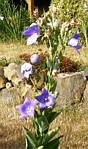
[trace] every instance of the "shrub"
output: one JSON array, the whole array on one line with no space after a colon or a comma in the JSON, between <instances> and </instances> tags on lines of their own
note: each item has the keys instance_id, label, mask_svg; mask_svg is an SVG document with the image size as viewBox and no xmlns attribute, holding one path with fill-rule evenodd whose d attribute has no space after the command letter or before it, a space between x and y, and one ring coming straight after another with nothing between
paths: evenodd
<instances>
[{"instance_id":1,"label":"shrub","mask_svg":"<svg viewBox=\"0 0 88 149\"><path fill-rule=\"evenodd\" d=\"M86 3L86 0L52 0L52 4L53 3L57 6L58 10L58 14L59 18L63 21L67 21L73 19L71 18L76 18L76 19L84 17L86 14L87 16L87 14L84 9L84 3Z\"/></svg>"},{"instance_id":2,"label":"shrub","mask_svg":"<svg viewBox=\"0 0 88 149\"><path fill-rule=\"evenodd\" d=\"M64 22L66 22L70 24L74 23L73 24L71 28L70 28L67 36L68 38L72 36L73 33L74 35L74 32L79 32L80 34L80 38L81 36L80 40L82 44L83 45L87 45L88 37L88 11L86 7L87 1L85 0L70 0L72 1L68 0L52 0L51 4L54 3L54 4L57 8L57 16L61 24Z\"/></svg>"}]
</instances>

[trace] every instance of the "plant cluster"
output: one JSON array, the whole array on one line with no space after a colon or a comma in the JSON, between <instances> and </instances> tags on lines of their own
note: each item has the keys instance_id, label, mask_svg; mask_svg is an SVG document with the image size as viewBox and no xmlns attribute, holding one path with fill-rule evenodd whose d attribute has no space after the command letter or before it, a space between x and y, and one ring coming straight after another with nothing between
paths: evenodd
<instances>
[{"instance_id":1,"label":"plant cluster","mask_svg":"<svg viewBox=\"0 0 88 149\"><path fill-rule=\"evenodd\" d=\"M56 104L56 98L58 97L55 91L57 82L56 81L54 76L58 73L58 69L60 71L61 61L63 62L63 55L66 45L71 46L77 50L78 54L80 54L80 50L81 46L78 41L81 32L83 34L86 42L87 44L87 23L85 20L83 23L81 19L77 20L79 15L78 15L81 10L77 9L76 8L78 8L78 2L76 6L75 5L77 1L75 0L75 4L72 0L71 4L69 0L63 2L62 0L61 0L58 6L51 5L47 14L45 13L42 19L42 23L41 27L39 28L38 29L38 24L33 24L26 29L30 28L28 29L26 33L31 36L37 32L40 29L42 30L42 36L41 40L44 41L44 39L49 50L49 51L45 61L44 62L44 69L46 70L46 74L44 79L43 86L41 90L36 89L36 95L34 96L34 100L30 100L30 99L27 93L25 95L25 99L23 103L23 104L16 106L16 109L20 111L20 118L25 118L28 116L32 117L34 130L33 134L30 130L24 127L23 126L23 130L25 135L25 139L26 149L57 149L60 145L60 139L63 137L55 135L57 134L59 129L58 127L50 130L50 125L53 120L59 115L59 113L55 106ZM14 6L14 4L12 8L6 0L1 3L2 7L1 6L2 10L0 10L3 18L1 18L0 26L2 27L2 31L0 32L4 31L3 37L8 38L12 38L19 39L19 35L26 24L26 20L23 19L26 18L27 13L25 12L24 14L24 9L22 8L18 11ZM31 79L33 74L35 73L36 78L39 82L39 75L36 75L38 73L37 64L39 64L41 60L40 59L39 55L35 53L30 58L30 63L29 61L25 63L21 66L21 72L27 80ZM73 33L73 29L74 29L76 33L72 35L72 37L69 36ZM30 38L30 43L33 39L34 38ZM58 13L58 8L60 4L60 8ZM76 12L75 13L75 8L78 11ZM59 21L58 19L58 14L60 19ZM58 48L59 46L60 50L58 52ZM82 5L83 7L83 3L81 3ZM0 36L2 36L2 32L1 34ZM35 43L37 39L38 38L36 38ZM34 87L36 87L35 85L34 83Z\"/></svg>"},{"instance_id":2,"label":"plant cluster","mask_svg":"<svg viewBox=\"0 0 88 149\"><path fill-rule=\"evenodd\" d=\"M81 37L80 42L81 40L82 44L87 45L88 37L88 2L85 0L78 0L80 1L74 0L58 0L60 1L56 0L52 0L52 3L54 3L57 9L57 15L60 21L62 22L66 22L70 24L72 24L72 28L71 26L68 33L68 37L70 37L73 33L78 31L80 33Z\"/></svg>"},{"instance_id":3,"label":"plant cluster","mask_svg":"<svg viewBox=\"0 0 88 149\"><path fill-rule=\"evenodd\" d=\"M31 131L24 127L23 128L24 133L25 135L26 149L48 149L46 148L58 149L59 146L60 148L60 139L63 137L55 135L57 134L59 129L58 127L51 130L49 130L50 128L51 123L59 114L58 110L56 108L56 98L58 97L58 93L55 92L57 83L55 78L56 74L60 71L60 67L64 62L68 64L71 63L69 60L62 56L65 50L66 45L71 46L76 49L77 53L80 54L80 50L81 46L78 41L78 40L80 36L79 32L75 32L70 39L67 36L70 29L74 24L79 25L74 21L69 23L67 22L62 23L58 22L57 15L57 8L53 5L51 5L48 13L44 13L43 19L42 17L41 20L41 26L37 26L39 25L34 23L28 27L26 31L24 31L24 34L30 37L36 34L41 27L42 32L42 36L41 40L46 42L46 44L49 50L48 54L45 59L43 68L46 70L46 74L44 80L43 79L42 89L36 88L35 93L34 100L30 100L30 99L27 93L25 95L25 99L23 103L23 104L16 106L16 109L20 111L20 118L23 118L29 116L33 118L33 123L34 131L32 135ZM38 82L41 78L38 74L39 74L39 70L37 66L40 64L40 69L42 68L40 56L36 53L35 53L30 56L26 55L23 55L20 57L27 61L21 67L21 72L28 81L31 79L32 84L33 83L34 87L36 87L34 82L32 82L33 80L32 75L34 75L37 81ZM76 69L75 63L72 69ZM34 38L30 38L30 43L32 39ZM35 44L37 40L37 38L36 37ZM58 52L58 46L60 50ZM69 68L70 70L70 65Z\"/></svg>"},{"instance_id":4,"label":"plant cluster","mask_svg":"<svg viewBox=\"0 0 88 149\"><path fill-rule=\"evenodd\" d=\"M18 10L18 7L15 6L12 0L11 1L7 0L6 1L2 0L0 2L0 40L3 41L8 41L12 39L13 40L21 40L21 33L23 29L26 25L30 23L30 17L26 9L26 8L21 5L20 6Z\"/></svg>"},{"instance_id":5,"label":"plant cluster","mask_svg":"<svg viewBox=\"0 0 88 149\"><path fill-rule=\"evenodd\" d=\"M23 104L16 106L16 109L20 111L20 118L24 118L28 116L32 117L33 119L33 123L34 131L32 135L31 131L24 127L23 128L24 133L25 135L26 149L48 149L46 148L58 149L60 145L60 141L62 137L62 135L57 136L58 130L59 132L59 127L54 128L50 130L50 126L51 124L54 120L60 113L56 108L56 103L57 93L55 92L56 86L56 81L54 78L54 76L59 66L60 62L61 58L62 60L63 51L65 50L65 46L64 41L62 37L63 34L61 32L59 28L59 25L55 16L56 11L55 9L52 16L45 17L44 20L47 24L47 18L49 23L48 28L45 28L45 30L44 39L48 41L48 45L49 51L48 55L46 58L45 64L46 72L44 83L42 89L40 90L37 89L34 97L34 100L30 100L30 99L27 93L26 93L24 102L23 103ZM38 54L33 53L35 54L31 55L28 61L30 60L30 62L28 62L24 63L21 67L21 73L23 74L26 79L30 79L33 73L35 73L34 68L33 70L35 64L35 66L39 64L41 60ZM59 43L61 45L61 49L59 53L58 52L57 48ZM31 33L33 33L34 35L34 28L31 28L33 31L31 29ZM50 10L50 14L53 9L52 7ZM26 56L27 59L27 55L24 55L23 58Z\"/></svg>"},{"instance_id":6,"label":"plant cluster","mask_svg":"<svg viewBox=\"0 0 88 149\"><path fill-rule=\"evenodd\" d=\"M60 24L67 23L69 28L69 31L67 35L65 35L69 38L74 32L78 32L82 35L81 36L80 40L82 44L86 45L88 40L88 10L87 1L85 0L78 0L80 1L74 0L70 0L72 1L66 0L52 0L50 5L55 4L56 10L57 8L56 16L59 21ZM8 40L7 41L11 39L16 40L21 40L22 36L21 37L21 33L25 27L26 26L27 26L32 23L34 19L35 21L35 16L34 18L30 17L26 9L22 4L20 5L19 6L19 10L14 4L12 0L11 1L7 0L6 1L2 0L0 2L0 40L4 41ZM36 13L38 13L37 11Z\"/></svg>"},{"instance_id":7,"label":"plant cluster","mask_svg":"<svg viewBox=\"0 0 88 149\"><path fill-rule=\"evenodd\" d=\"M52 4L53 2L57 8L58 13L57 11L59 17L61 21L69 21L73 18L79 19L80 18L84 17L86 14L85 8L85 4L87 4L87 1L85 0L78 0L80 1L74 0L69 1L71 0L58 0L60 1L56 0L52 0Z\"/></svg>"}]
</instances>

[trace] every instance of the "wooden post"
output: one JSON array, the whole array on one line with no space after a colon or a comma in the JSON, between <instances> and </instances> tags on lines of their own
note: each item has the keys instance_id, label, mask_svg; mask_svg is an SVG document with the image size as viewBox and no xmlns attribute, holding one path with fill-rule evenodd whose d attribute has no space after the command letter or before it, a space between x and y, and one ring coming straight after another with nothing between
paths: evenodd
<instances>
[{"instance_id":1,"label":"wooden post","mask_svg":"<svg viewBox=\"0 0 88 149\"><path fill-rule=\"evenodd\" d=\"M26 0L26 1L28 5L28 11L30 15L31 16L32 16L34 8L34 0Z\"/></svg>"}]
</instances>

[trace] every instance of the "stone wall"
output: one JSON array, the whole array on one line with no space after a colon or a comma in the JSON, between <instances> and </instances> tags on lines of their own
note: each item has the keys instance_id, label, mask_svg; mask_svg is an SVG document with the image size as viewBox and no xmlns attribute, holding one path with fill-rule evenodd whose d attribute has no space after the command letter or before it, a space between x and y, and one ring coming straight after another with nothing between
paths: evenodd
<instances>
[{"instance_id":1,"label":"stone wall","mask_svg":"<svg viewBox=\"0 0 88 149\"><path fill-rule=\"evenodd\" d=\"M87 76L87 72L86 70L84 71L72 73L62 73L58 74L56 78L57 82L56 92L58 93L58 96L56 100L57 102L57 106L60 108L58 109L68 107L73 104L78 103L85 99L86 100L88 92L88 85ZM20 74L20 69L21 69L20 65L14 64L16 63L12 63L10 64L4 68L0 68L0 100L6 101L8 102L12 100L14 101L17 97L19 99L24 97L28 91L30 95L30 91L33 90L32 86L26 82L25 82L21 73Z\"/></svg>"}]
</instances>

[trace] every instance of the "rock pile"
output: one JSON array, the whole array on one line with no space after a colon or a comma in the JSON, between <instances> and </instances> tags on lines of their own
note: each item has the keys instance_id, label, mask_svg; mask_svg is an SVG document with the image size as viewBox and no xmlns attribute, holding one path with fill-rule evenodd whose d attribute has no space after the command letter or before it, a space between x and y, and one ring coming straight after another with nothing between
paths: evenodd
<instances>
[{"instance_id":1,"label":"rock pile","mask_svg":"<svg viewBox=\"0 0 88 149\"><path fill-rule=\"evenodd\" d=\"M70 73L59 73L55 79L57 80L57 84L56 91L58 93L57 104L59 107L59 109L63 107L67 107L75 103L80 102L84 97L85 99L88 93L87 92L88 85L87 78L88 75L87 70L85 71ZM21 73L21 65L18 65L14 63L10 63L9 65L3 68L0 68L0 100L9 101L17 99L15 98L21 99L19 98L24 97L27 92L31 92L29 91L32 90L32 86L25 81L23 75Z\"/></svg>"}]
</instances>

